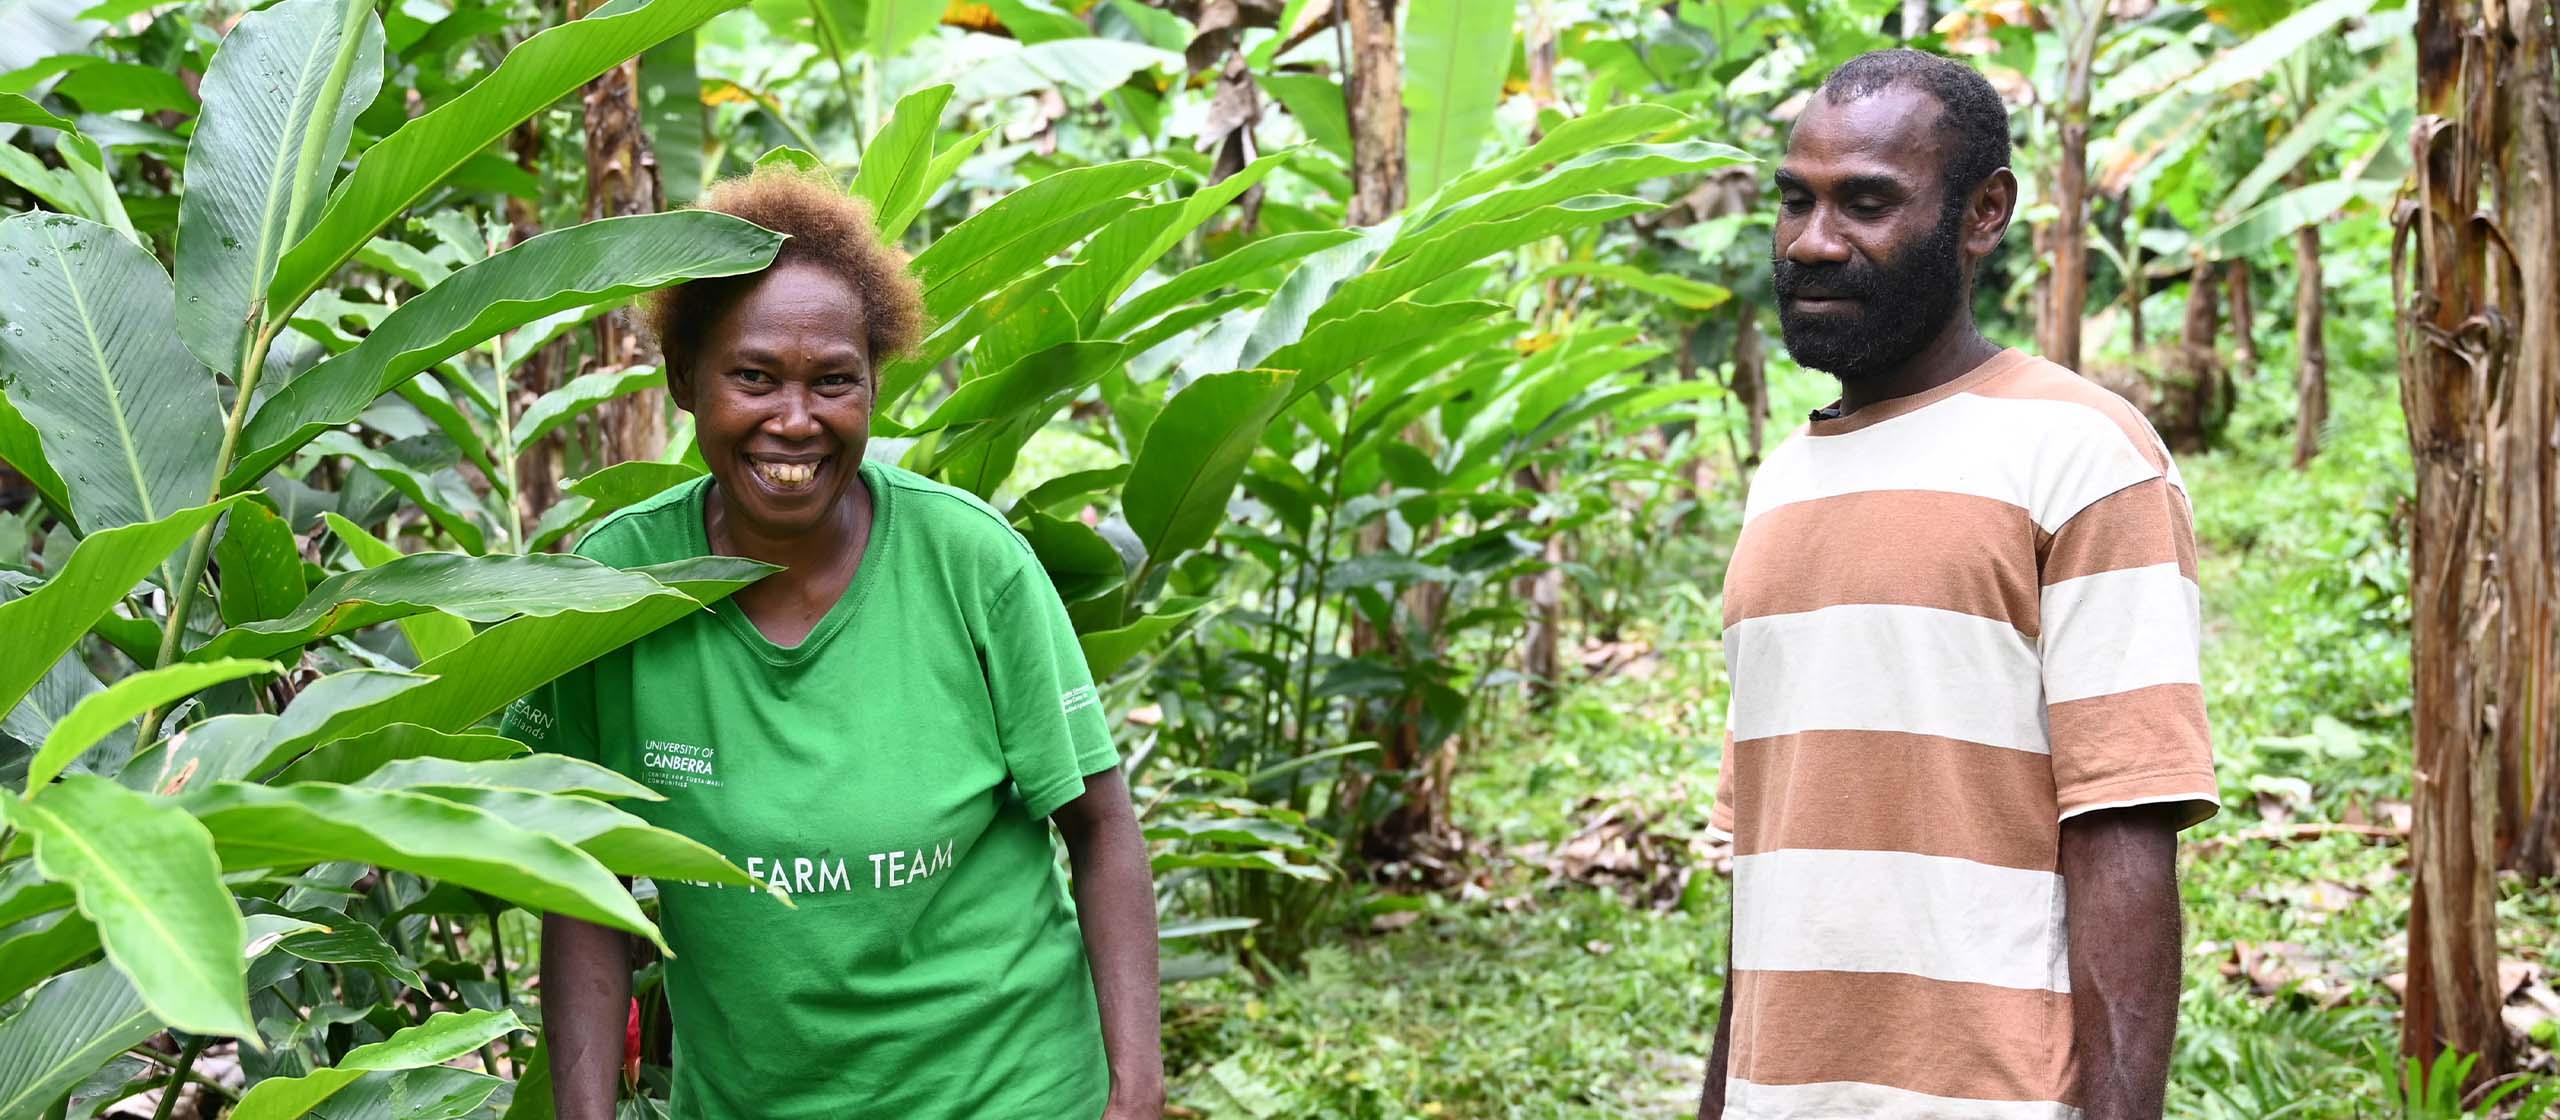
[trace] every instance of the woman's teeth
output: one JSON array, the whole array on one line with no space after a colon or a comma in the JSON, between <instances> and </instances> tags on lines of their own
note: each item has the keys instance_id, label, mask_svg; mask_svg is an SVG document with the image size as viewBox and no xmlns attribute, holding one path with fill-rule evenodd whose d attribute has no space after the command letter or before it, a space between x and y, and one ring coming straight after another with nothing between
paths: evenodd
<instances>
[{"instance_id":1,"label":"woman's teeth","mask_svg":"<svg viewBox=\"0 0 2560 1120\"><path fill-rule=\"evenodd\" d=\"M808 485L814 478L818 464L765 461L757 461L754 467L764 480L777 487L792 488Z\"/></svg>"}]
</instances>

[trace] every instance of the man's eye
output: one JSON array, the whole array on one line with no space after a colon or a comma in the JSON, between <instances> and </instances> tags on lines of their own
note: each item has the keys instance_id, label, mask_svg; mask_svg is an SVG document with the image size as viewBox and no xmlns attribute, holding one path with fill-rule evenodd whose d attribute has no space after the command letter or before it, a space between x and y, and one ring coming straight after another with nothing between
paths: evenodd
<instances>
[{"instance_id":1,"label":"man's eye","mask_svg":"<svg viewBox=\"0 0 2560 1120\"><path fill-rule=\"evenodd\" d=\"M770 382L770 376L760 369L741 369L734 372L734 376L746 383L752 385L762 385Z\"/></svg>"},{"instance_id":2,"label":"man's eye","mask_svg":"<svg viewBox=\"0 0 2560 1120\"><path fill-rule=\"evenodd\" d=\"M1810 209L1811 201L1807 196L1783 196L1781 204L1788 213L1802 213Z\"/></svg>"}]
</instances>

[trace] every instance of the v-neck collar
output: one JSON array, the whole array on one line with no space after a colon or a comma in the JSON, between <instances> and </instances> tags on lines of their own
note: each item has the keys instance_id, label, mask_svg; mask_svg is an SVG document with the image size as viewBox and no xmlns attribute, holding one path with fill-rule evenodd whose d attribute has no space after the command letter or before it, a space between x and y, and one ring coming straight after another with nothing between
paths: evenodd
<instances>
[{"instance_id":1,"label":"v-neck collar","mask_svg":"<svg viewBox=\"0 0 2560 1120\"><path fill-rule=\"evenodd\" d=\"M775 642L758 629L732 596L721 599L711 607L738 639L770 666L789 667L809 661L838 633L857 612L872 587L886 577L878 576L895 537L893 512L895 487L878 464L866 460L859 466L860 480L871 492L873 508L871 532L853 578L818 623L797 645L784 646ZM704 518L711 485L697 487L687 523L696 555L713 555Z\"/></svg>"}]
</instances>

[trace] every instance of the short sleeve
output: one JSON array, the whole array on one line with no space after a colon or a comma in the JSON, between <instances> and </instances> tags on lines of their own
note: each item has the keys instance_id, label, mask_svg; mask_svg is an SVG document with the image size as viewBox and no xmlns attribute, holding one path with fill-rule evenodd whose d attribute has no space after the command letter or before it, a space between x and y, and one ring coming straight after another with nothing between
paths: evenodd
<instances>
[{"instance_id":1,"label":"short sleeve","mask_svg":"<svg viewBox=\"0 0 2560 1120\"><path fill-rule=\"evenodd\" d=\"M1045 572L1026 555L1023 570L1011 579L989 610L985 641L986 668L1004 760L1017 791L1033 818L1045 818L1083 792L1085 776L1114 768L1120 760L1074 629Z\"/></svg>"},{"instance_id":2,"label":"short sleeve","mask_svg":"<svg viewBox=\"0 0 2560 1120\"><path fill-rule=\"evenodd\" d=\"M2126 487L2085 507L2056 530L2043 556L2039 642L2046 709L2060 819L2104 809L2156 804L2178 805L2180 828L2206 820L2219 809L2200 671L2201 609L2189 505L2171 474Z\"/></svg>"}]
</instances>

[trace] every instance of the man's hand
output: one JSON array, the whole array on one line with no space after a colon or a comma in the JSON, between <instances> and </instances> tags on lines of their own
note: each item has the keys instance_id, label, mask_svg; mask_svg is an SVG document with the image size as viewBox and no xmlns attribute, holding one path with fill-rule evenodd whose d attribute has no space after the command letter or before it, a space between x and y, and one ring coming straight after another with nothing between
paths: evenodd
<instances>
[{"instance_id":1,"label":"man's hand","mask_svg":"<svg viewBox=\"0 0 2560 1120\"><path fill-rule=\"evenodd\" d=\"M1729 924L1725 972L1726 982L1704 1081L1697 1120L1721 1120L1725 1111L1730 1043L1730 1027L1735 991L1734 971L1732 967L1731 928Z\"/></svg>"},{"instance_id":2,"label":"man's hand","mask_svg":"<svg viewBox=\"0 0 2560 1120\"><path fill-rule=\"evenodd\" d=\"M2084 1120L2161 1120L2182 975L2180 902L2176 881L2175 806L2141 806L2088 813L2062 823L2060 868L2065 881L2075 1055Z\"/></svg>"}]
</instances>

